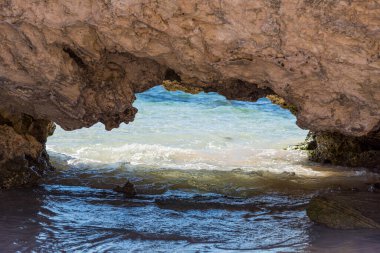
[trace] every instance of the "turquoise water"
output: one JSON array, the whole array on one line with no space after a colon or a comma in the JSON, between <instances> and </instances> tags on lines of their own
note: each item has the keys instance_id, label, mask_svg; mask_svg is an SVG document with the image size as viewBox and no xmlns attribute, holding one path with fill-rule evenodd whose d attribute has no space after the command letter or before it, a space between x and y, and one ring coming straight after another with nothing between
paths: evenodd
<instances>
[{"instance_id":1,"label":"turquoise water","mask_svg":"<svg viewBox=\"0 0 380 253\"><path fill-rule=\"evenodd\" d=\"M304 140L307 131L301 129L296 126L294 116L276 105L271 104L268 99L261 99L255 103L249 103L226 100L223 96L212 93L208 94L202 93L196 96L180 92L169 92L160 87L155 87L147 92L137 95L137 100L134 105L138 108L139 112L134 122L109 132L105 132L103 125L99 124L87 129L70 132L65 132L59 127L54 135L49 139L48 150L72 157L71 164L77 164L82 162L91 163L115 163L126 162L133 166L140 165L151 168L200 169L230 170L235 168L250 169L254 166L262 167L266 169L276 170L272 165L277 163L276 159L284 160L291 159L304 159L300 152L285 152L281 150L289 145L296 144Z\"/></svg>"},{"instance_id":2,"label":"turquoise water","mask_svg":"<svg viewBox=\"0 0 380 253\"><path fill-rule=\"evenodd\" d=\"M134 122L107 133L100 124L87 129L66 132L58 127L54 135L48 139L47 147L56 171L49 174L39 189L15 190L0 194L0 252L234 252L380 252L380 233L372 231L352 231L341 233L315 225L306 216L305 208L311 197L316 194L338 189L363 188L366 182L379 180L379 176L363 170L320 165L309 162L304 152L284 149L303 140L308 132L297 127L294 116L264 98L254 103L230 101L215 93L191 95L180 92L169 92L160 87L156 87L146 92L138 95L135 104L139 111ZM115 186L124 184L128 180L134 183L138 194L136 198L128 199L112 190Z\"/></svg>"}]
</instances>

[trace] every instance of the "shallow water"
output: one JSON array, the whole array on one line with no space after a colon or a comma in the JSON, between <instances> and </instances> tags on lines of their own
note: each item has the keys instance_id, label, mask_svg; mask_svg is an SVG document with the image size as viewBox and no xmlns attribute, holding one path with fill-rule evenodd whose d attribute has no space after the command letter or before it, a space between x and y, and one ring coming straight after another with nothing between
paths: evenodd
<instances>
[{"instance_id":1,"label":"shallow water","mask_svg":"<svg viewBox=\"0 0 380 253\"><path fill-rule=\"evenodd\" d=\"M68 133L59 128L48 142L48 149L57 171L51 173L37 189L17 190L0 192L0 252L121 252L129 251L144 252L362 252L380 252L380 232L367 230L341 232L314 225L306 216L305 208L310 198L320 192L336 191L355 187L365 191L365 183L379 180L379 176L363 170L319 165L308 162L304 152L283 149L303 140L307 132L298 128L293 115L264 99L251 103L229 101L216 94L191 95L180 92L168 92L158 87L139 95L135 105L139 110L136 120L127 126L106 133L101 125ZM138 196L133 199L125 199L122 195L111 190L116 186L125 183L128 178L136 185Z\"/></svg>"}]
</instances>

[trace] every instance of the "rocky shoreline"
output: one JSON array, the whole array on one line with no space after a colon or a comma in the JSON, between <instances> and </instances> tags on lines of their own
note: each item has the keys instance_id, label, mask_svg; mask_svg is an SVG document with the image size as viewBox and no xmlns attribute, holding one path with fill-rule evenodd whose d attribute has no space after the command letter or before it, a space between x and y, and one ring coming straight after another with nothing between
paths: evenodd
<instances>
[{"instance_id":1,"label":"rocky shoreline","mask_svg":"<svg viewBox=\"0 0 380 253\"><path fill-rule=\"evenodd\" d=\"M314 197L310 202L307 208L307 216L313 221L331 228L338 229L380 229L380 215L378 211L380 208L380 194L378 193L361 191L344 191L340 192L335 192Z\"/></svg>"},{"instance_id":2,"label":"rocky shoreline","mask_svg":"<svg viewBox=\"0 0 380 253\"><path fill-rule=\"evenodd\" d=\"M337 165L372 168L375 172L380 170L380 31L380 6L374 1L224 1L140 1L60 1L56 0L34 1L8 0L0 3L0 189L34 185L51 167L45 148L47 136L53 132L53 121L68 131L91 126L101 121L108 131L133 120L137 111L133 106L136 94L163 83L167 88L180 89L193 93L214 91L234 100L254 101L262 97L267 97L293 112L300 127L311 131L308 142L300 148L309 150L310 160Z\"/></svg>"},{"instance_id":3,"label":"rocky shoreline","mask_svg":"<svg viewBox=\"0 0 380 253\"><path fill-rule=\"evenodd\" d=\"M46 120L37 120L25 114L4 112L0 110L0 189L7 189L21 187L36 186L38 182L46 173L52 169L45 146L48 136L53 134L55 127L54 123Z\"/></svg>"},{"instance_id":4,"label":"rocky shoreline","mask_svg":"<svg viewBox=\"0 0 380 253\"><path fill-rule=\"evenodd\" d=\"M310 131L303 143L286 148L292 150L304 150L308 152L309 160L319 163L350 167L360 167L367 168L374 172L380 172L380 149L379 144L380 136L378 133L370 136L362 137L350 137L344 136L338 133L320 132L312 132Z\"/></svg>"}]
</instances>

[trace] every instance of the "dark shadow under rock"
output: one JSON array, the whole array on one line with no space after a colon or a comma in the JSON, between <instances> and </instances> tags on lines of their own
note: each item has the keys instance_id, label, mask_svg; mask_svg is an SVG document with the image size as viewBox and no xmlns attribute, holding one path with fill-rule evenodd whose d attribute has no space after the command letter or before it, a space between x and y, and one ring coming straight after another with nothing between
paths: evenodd
<instances>
[{"instance_id":1,"label":"dark shadow under rock","mask_svg":"<svg viewBox=\"0 0 380 253\"><path fill-rule=\"evenodd\" d=\"M45 120L37 120L25 114L14 113L10 113L4 110L0 110L0 189L8 189L18 187L24 187L37 185L39 180L47 171L52 170L48 155L45 148L45 144L48 136L54 132L55 127L52 122Z\"/></svg>"},{"instance_id":2,"label":"dark shadow under rock","mask_svg":"<svg viewBox=\"0 0 380 253\"><path fill-rule=\"evenodd\" d=\"M315 148L309 151L309 157L312 161L324 163L330 163L336 165L355 167L364 167L373 169L376 171L380 171L380 138L378 133L362 137L355 137L345 136L337 133L321 132L312 134L315 141Z\"/></svg>"}]
</instances>

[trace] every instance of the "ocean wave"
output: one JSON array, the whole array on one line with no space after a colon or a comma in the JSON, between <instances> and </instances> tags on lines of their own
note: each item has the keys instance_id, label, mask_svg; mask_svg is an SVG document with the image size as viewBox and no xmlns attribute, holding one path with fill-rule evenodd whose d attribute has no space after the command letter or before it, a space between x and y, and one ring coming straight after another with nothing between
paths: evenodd
<instances>
[{"instance_id":1,"label":"ocean wave","mask_svg":"<svg viewBox=\"0 0 380 253\"><path fill-rule=\"evenodd\" d=\"M50 153L60 153L66 156L67 163L74 166L89 165L95 166L107 164L111 166L115 164L125 163L133 167L176 169L181 170L211 170L230 171L235 169L239 169L245 171L268 171L279 174L284 173L294 173L298 175L311 176L322 176L326 173L322 171L317 171L307 166L307 161L306 154L301 151L294 151L271 149L206 149L199 150L169 147L161 145L139 144L134 143L115 147L111 147L103 145L93 145L74 149L69 152L64 153L60 152L53 146L46 147Z\"/></svg>"}]
</instances>

